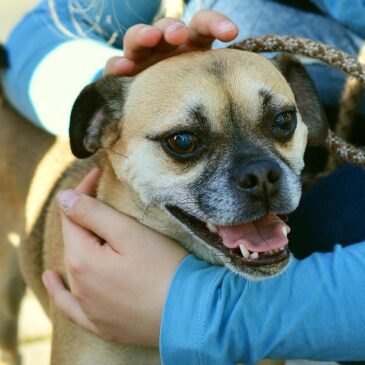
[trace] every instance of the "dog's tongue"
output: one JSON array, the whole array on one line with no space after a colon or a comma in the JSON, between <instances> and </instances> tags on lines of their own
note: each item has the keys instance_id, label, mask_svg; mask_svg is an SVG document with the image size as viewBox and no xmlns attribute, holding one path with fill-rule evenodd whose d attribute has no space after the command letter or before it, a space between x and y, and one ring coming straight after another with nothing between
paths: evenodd
<instances>
[{"instance_id":1,"label":"dog's tongue","mask_svg":"<svg viewBox=\"0 0 365 365\"><path fill-rule=\"evenodd\" d=\"M218 226L218 231L224 245L229 248L237 248L241 243L249 250L253 252L265 252L274 249L276 249L288 243L287 233L289 232L289 228L276 214L268 214L258 220L233 226Z\"/></svg>"}]
</instances>

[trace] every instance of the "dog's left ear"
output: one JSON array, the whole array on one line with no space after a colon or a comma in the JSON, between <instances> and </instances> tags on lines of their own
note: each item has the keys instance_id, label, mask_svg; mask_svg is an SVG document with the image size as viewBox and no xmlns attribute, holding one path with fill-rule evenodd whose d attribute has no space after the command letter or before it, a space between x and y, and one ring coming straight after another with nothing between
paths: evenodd
<instances>
[{"instance_id":1,"label":"dog's left ear","mask_svg":"<svg viewBox=\"0 0 365 365\"><path fill-rule=\"evenodd\" d=\"M127 91L131 78L127 77L123 77L107 76L84 88L76 100L72 110L69 131L71 149L74 155L79 158L85 158L91 156L101 147L107 147L114 143L119 136L121 130L119 130L123 112L123 107Z\"/></svg>"},{"instance_id":2,"label":"dog's left ear","mask_svg":"<svg viewBox=\"0 0 365 365\"><path fill-rule=\"evenodd\" d=\"M307 144L310 146L317 146L323 144L327 136L328 130L328 121L323 107L320 101L319 95L311 78L302 64L296 57L288 54L280 54L273 58L273 62L284 76L291 87L295 97L297 105L303 121L308 126L308 140Z\"/></svg>"},{"instance_id":3,"label":"dog's left ear","mask_svg":"<svg viewBox=\"0 0 365 365\"><path fill-rule=\"evenodd\" d=\"M0 44L0 69L4 69L9 67L9 62L7 52L5 48Z\"/></svg>"}]
</instances>

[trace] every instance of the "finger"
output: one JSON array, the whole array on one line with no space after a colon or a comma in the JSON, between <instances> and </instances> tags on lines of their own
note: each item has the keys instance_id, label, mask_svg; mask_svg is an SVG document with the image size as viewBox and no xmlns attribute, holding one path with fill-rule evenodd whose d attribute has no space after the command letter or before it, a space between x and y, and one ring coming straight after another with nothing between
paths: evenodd
<instances>
[{"instance_id":1,"label":"finger","mask_svg":"<svg viewBox=\"0 0 365 365\"><path fill-rule=\"evenodd\" d=\"M181 21L176 19L170 18L162 18L155 23L154 26L162 30L164 35L163 39L161 39L160 43L156 46L156 50L160 52L169 52L174 50L180 45L184 44L187 40L188 36L188 30L185 24Z\"/></svg>"},{"instance_id":2,"label":"finger","mask_svg":"<svg viewBox=\"0 0 365 365\"><path fill-rule=\"evenodd\" d=\"M109 244L89 230L73 222L61 213L62 231L64 246L64 260L68 282L70 285L71 289L74 288L75 280L76 280L80 283L82 280L84 287L86 282L86 285L92 276L93 272L105 272L106 266L117 261L118 263L119 255Z\"/></svg>"},{"instance_id":3,"label":"finger","mask_svg":"<svg viewBox=\"0 0 365 365\"><path fill-rule=\"evenodd\" d=\"M104 75L107 76L127 76L131 75L134 71L135 67L135 62L124 57L113 57L108 60L104 70Z\"/></svg>"},{"instance_id":4,"label":"finger","mask_svg":"<svg viewBox=\"0 0 365 365\"><path fill-rule=\"evenodd\" d=\"M67 270L68 278L72 277L69 274L80 277L84 273L91 267L95 266L95 257L98 256L94 254L99 247L104 244L104 241L95 235L90 231L76 224L70 220L63 214L61 214L62 228L64 247L64 253L65 265Z\"/></svg>"},{"instance_id":5,"label":"finger","mask_svg":"<svg viewBox=\"0 0 365 365\"><path fill-rule=\"evenodd\" d=\"M77 225L71 221L63 214L61 214L62 229L65 249L65 259L66 263L72 262L71 268L73 272L79 271L75 269L82 267L82 263L86 261L87 263L90 256L93 251L92 248L96 246L100 246L102 244L102 240L86 229ZM78 195L82 193L90 195L94 195L96 187L100 174L100 168L94 168L86 175L76 188L76 200ZM58 194L56 199L59 204ZM64 207L60 209L64 212ZM68 205L73 203L69 201Z\"/></svg>"},{"instance_id":6,"label":"finger","mask_svg":"<svg viewBox=\"0 0 365 365\"><path fill-rule=\"evenodd\" d=\"M217 39L226 42L233 40L237 36L239 31L234 22L224 15L212 10L201 10L193 17L189 25L189 42L193 45L197 47L209 48L214 40Z\"/></svg>"},{"instance_id":7,"label":"finger","mask_svg":"<svg viewBox=\"0 0 365 365\"><path fill-rule=\"evenodd\" d=\"M156 46L160 41L163 35L162 30L150 25L138 24L128 29L125 35L124 40L124 56L130 60L134 61L138 61L143 59L149 55L152 48Z\"/></svg>"},{"instance_id":8,"label":"finger","mask_svg":"<svg viewBox=\"0 0 365 365\"><path fill-rule=\"evenodd\" d=\"M100 169L98 168L94 168L86 175L76 188L75 190L81 193L93 196L95 195L97 185L100 175Z\"/></svg>"},{"instance_id":9,"label":"finger","mask_svg":"<svg viewBox=\"0 0 365 365\"><path fill-rule=\"evenodd\" d=\"M115 210L109 206L96 199L72 190L66 190L61 192L57 196L57 202L62 210L71 221L77 225L74 229L78 226L80 226L87 230L92 232L110 244L116 251L120 252L119 242L127 235L130 240L134 234L140 234L142 225L133 219ZM71 237L78 232L71 232L72 227L68 225L69 232L65 232L66 238ZM85 233L79 232L80 235ZM76 241L75 237L72 241Z\"/></svg>"},{"instance_id":10,"label":"finger","mask_svg":"<svg viewBox=\"0 0 365 365\"><path fill-rule=\"evenodd\" d=\"M79 304L75 297L66 289L59 273L52 271L46 271L42 276L43 282L51 299L57 308L67 317L72 321L83 328L92 332L95 334L99 335L97 328L88 319Z\"/></svg>"}]
</instances>

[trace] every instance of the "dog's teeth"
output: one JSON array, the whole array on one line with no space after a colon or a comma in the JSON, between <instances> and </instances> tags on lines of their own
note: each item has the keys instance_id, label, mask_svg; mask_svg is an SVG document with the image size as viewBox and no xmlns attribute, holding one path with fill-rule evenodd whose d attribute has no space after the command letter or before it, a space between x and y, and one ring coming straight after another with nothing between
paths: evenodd
<instances>
[{"instance_id":1,"label":"dog's teeth","mask_svg":"<svg viewBox=\"0 0 365 365\"><path fill-rule=\"evenodd\" d=\"M288 227L287 226L283 226L282 228L282 232L286 237L288 235L289 231Z\"/></svg>"},{"instance_id":2,"label":"dog's teeth","mask_svg":"<svg viewBox=\"0 0 365 365\"><path fill-rule=\"evenodd\" d=\"M258 259L259 255L258 252L254 252L251 254L251 258L254 259Z\"/></svg>"},{"instance_id":3,"label":"dog's teeth","mask_svg":"<svg viewBox=\"0 0 365 365\"><path fill-rule=\"evenodd\" d=\"M285 247L286 246L281 246L280 249L280 251L284 251Z\"/></svg>"},{"instance_id":4,"label":"dog's teeth","mask_svg":"<svg viewBox=\"0 0 365 365\"><path fill-rule=\"evenodd\" d=\"M246 257L246 259L250 257L250 254L247 248L242 244L240 244L239 247L242 254L245 259Z\"/></svg>"},{"instance_id":5,"label":"dog's teeth","mask_svg":"<svg viewBox=\"0 0 365 365\"><path fill-rule=\"evenodd\" d=\"M213 233L218 233L218 231L217 227L213 224L209 222L206 223L206 224L209 231Z\"/></svg>"}]
</instances>

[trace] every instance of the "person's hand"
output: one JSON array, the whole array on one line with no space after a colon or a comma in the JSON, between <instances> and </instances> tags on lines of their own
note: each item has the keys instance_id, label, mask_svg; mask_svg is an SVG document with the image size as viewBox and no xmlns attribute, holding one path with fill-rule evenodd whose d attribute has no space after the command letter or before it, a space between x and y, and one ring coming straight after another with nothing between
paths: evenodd
<instances>
[{"instance_id":1,"label":"person's hand","mask_svg":"<svg viewBox=\"0 0 365 365\"><path fill-rule=\"evenodd\" d=\"M44 273L43 280L48 292L56 307L75 323L105 339L127 344L135 344L149 346L158 346L161 316L170 282L177 267L187 252L173 241L158 233L142 225L133 219L120 213L99 201L89 196L93 194L98 176L98 169L89 173L75 190L67 190L58 194L57 199L62 211L63 234L65 247L65 264L71 293L65 286L60 275L52 270Z\"/></svg>"},{"instance_id":2,"label":"person's hand","mask_svg":"<svg viewBox=\"0 0 365 365\"><path fill-rule=\"evenodd\" d=\"M225 42L231 41L237 37L238 33L238 27L227 17L222 14L212 10L201 10L195 14L188 27L180 20L169 18L164 18L158 21L153 25L138 24L128 29L124 38L124 57L113 57L108 61L104 71L104 75L114 75L125 76L134 75L161 60L184 52L193 51L201 51L210 49L215 38Z\"/></svg>"}]
</instances>

